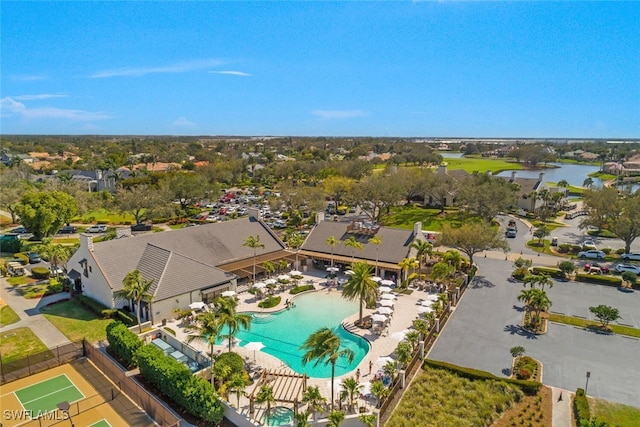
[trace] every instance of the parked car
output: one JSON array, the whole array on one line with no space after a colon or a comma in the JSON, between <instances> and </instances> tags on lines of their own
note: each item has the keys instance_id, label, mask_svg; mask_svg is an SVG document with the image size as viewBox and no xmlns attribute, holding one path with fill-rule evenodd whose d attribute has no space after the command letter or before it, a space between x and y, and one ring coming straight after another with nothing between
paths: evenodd
<instances>
[{"instance_id":1,"label":"parked car","mask_svg":"<svg viewBox=\"0 0 640 427\"><path fill-rule=\"evenodd\" d=\"M640 260L640 252L636 252L634 253L626 253L621 255L621 258L625 260Z\"/></svg>"},{"instance_id":2,"label":"parked car","mask_svg":"<svg viewBox=\"0 0 640 427\"><path fill-rule=\"evenodd\" d=\"M596 246L594 241L592 240L585 240L582 245L583 249L590 249L597 250L597 246Z\"/></svg>"},{"instance_id":3,"label":"parked car","mask_svg":"<svg viewBox=\"0 0 640 427\"><path fill-rule=\"evenodd\" d=\"M11 230L11 233L24 234L28 233L28 232L24 226L20 226L20 227L15 228Z\"/></svg>"},{"instance_id":4,"label":"parked car","mask_svg":"<svg viewBox=\"0 0 640 427\"><path fill-rule=\"evenodd\" d=\"M586 251L583 251L578 253L578 257L581 258L602 259L606 258L605 257L605 253L603 251L595 250L590 250Z\"/></svg>"},{"instance_id":5,"label":"parked car","mask_svg":"<svg viewBox=\"0 0 640 427\"><path fill-rule=\"evenodd\" d=\"M633 265L629 264L619 264L617 265L616 265L615 269L618 273L622 273L628 271L632 272L638 275L640 275L640 267L638 266Z\"/></svg>"},{"instance_id":6,"label":"parked car","mask_svg":"<svg viewBox=\"0 0 640 427\"><path fill-rule=\"evenodd\" d=\"M596 263L586 263L584 266L584 271L589 273L598 274L607 274L611 271L610 270L608 266Z\"/></svg>"},{"instance_id":7,"label":"parked car","mask_svg":"<svg viewBox=\"0 0 640 427\"><path fill-rule=\"evenodd\" d=\"M143 223L138 223L136 224L131 226L131 230L134 231L149 231L152 229L152 225Z\"/></svg>"},{"instance_id":8,"label":"parked car","mask_svg":"<svg viewBox=\"0 0 640 427\"><path fill-rule=\"evenodd\" d=\"M99 225L94 225L86 229L85 232L90 233L103 233L107 231L107 226L105 225L97 224Z\"/></svg>"},{"instance_id":9,"label":"parked car","mask_svg":"<svg viewBox=\"0 0 640 427\"><path fill-rule=\"evenodd\" d=\"M77 227L73 226L65 226L60 229L58 233L61 234L72 234L77 233Z\"/></svg>"},{"instance_id":10,"label":"parked car","mask_svg":"<svg viewBox=\"0 0 640 427\"><path fill-rule=\"evenodd\" d=\"M517 237L517 229L513 227L508 227L505 234L507 238L513 238Z\"/></svg>"},{"instance_id":11,"label":"parked car","mask_svg":"<svg viewBox=\"0 0 640 427\"><path fill-rule=\"evenodd\" d=\"M42 260L39 253L35 252L27 252L26 254L29 260L29 263L32 264L36 264L41 262Z\"/></svg>"}]
</instances>

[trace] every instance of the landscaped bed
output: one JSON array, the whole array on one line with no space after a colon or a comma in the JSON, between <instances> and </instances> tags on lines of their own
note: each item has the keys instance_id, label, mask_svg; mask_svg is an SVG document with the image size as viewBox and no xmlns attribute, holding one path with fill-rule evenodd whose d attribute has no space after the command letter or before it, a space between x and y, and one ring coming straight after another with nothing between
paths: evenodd
<instances>
[{"instance_id":1,"label":"landscaped bed","mask_svg":"<svg viewBox=\"0 0 640 427\"><path fill-rule=\"evenodd\" d=\"M90 342L96 342L106 339L106 326L114 320L100 318L75 300L67 300L46 307L42 309L43 313L47 319L71 341L77 341L83 338Z\"/></svg>"},{"instance_id":2,"label":"landscaped bed","mask_svg":"<svg viewBox=\"0 0 640 427\"><path fill-rule=\"evenodd\" d=\"M15 312L10 306L8 306L0 297L0 327L6 326L14 323L20 320L19 316Z\"/></svg>"}]
</instances>

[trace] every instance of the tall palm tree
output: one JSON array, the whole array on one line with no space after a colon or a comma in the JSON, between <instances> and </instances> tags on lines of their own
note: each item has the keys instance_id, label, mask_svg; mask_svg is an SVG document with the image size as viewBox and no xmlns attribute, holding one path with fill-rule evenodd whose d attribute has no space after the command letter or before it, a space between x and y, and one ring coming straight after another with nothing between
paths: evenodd
<instances>
[{"instance_id":1,"label":"tall palm tree","mask_svg":"<svg viewBox=\"0 0 640 427\"><path fill-rule=\"evenodd\" d=\"M355 357L353 350L347 348L341 349L341 340L333 331L326 327L318 330L310 335L299 349L306 352L302 357L302 362L303 366L315 359L315 367L321 362L325 364L331 364L331 408L333 411L335 400L334 388L335 366L340 357L345 357L350 365Z\"/></svg>"},{"instance_id":2,"label":"tall palm tree","mask_svg":"<svg viewBox=\"0 0 640 427\"><path fill-rule=\"evenodd\" d=\"M334 264L334 257L333 259L334 251L335 247L337 243L337 240L335 236L329 236L331 237L327 238L326 243L328 245L331 247L331 264L332 268Z\"/></svg>"},{"instance_id":3,"label":"tall palm tree","mask_svg":"<svg viewBox=\"0 0 640 427\"><path fill-rule=\"evenodd\" d=\"M354 300L359 299L360 306L359 315L359 323L362 324L363 312L363 305L365 302L374 301L378 293L378 288L377 283L372 280L372 268L365 262L357 262L351 265L352 274L343 288L342 297L348 300Z\"/></svg>"},{"instance_id":4,"label":"tall palm tree","mask_svg":"<svg viewBox=\"0 0 640 427\"><path fill-rule=\"evenodd\" d=\"M265 413L266 417L266 425L269 425L269 421L271 405L272 403L277 402L273 393L273 387L269 385L263 384L256 395L256 399L258 403L267 403L267 408Z\"/></svg>"},{"instance_id":5,"label":"tall palm tree","mask_svg":"<svg viewBox=\"0 0 640 427\"><path fill-rule=\"evenodd\" d=\"M538 289L533 289L533 293L531 299L529 300L529 304L533 313L532 324L537 326L540 319L540 315L542 311L546 311L551 307L552 303L545 291Z\"/></svg>"},{"instance_id":6,"label":"tall palm tree","mask_svg":"<svg viewBox=\"0 0 640 427\"><path fill-rule=\"evenodd\" d=\"M339 411L333 410L327 417L329 421L327 424L327 427L339 427L345 419L345 413L341 411Z\"/></svg>"},{"instance_id":7,"label":"tall palm tree","mask_svg":"<svg viewBox=\"0 0 640 427\"><path fill-rule=\"evenodd\" d=\"M538 284L543 291L545 286L549 286L549 288L553 287L553 282L549 276L545 274L541 274L537 275L529 274L523 278L523 285L526 287L528 284L532 289Z\"/></svg>"},{"instance_id":8,"label":"tall palm tree","mask_svg":"<svg viewBox=\"0 0 640 427\"><path fill-rule=\"evenodd\" d=\"M445 262L441 261L433 265L431 272L431 278L442 283L447 283L455 271L455 267Z\"/></svg>"},{"instance_id":9,"label":"tall palm tree","mask_svg":"<svg viewBox=\"0 0 640 427\"><path fill-rule=\"evenodd\" d=\"M408 246L416 250L416 258L418 262L418 272L420 273L422 269L422 262L428 254L430 256L432 252L433 246L432 244L425 240L420 239L416 239Z\"/></svg>"},{"instance_id":10,"label":"tall palm tree","mask_svg":"<svg viewBox=\"0 0 640 427\"><path fill-rule=\"evenodd\" d=\"M299 250L304 241L304 237L302 234L298 233L292 233L288 235L287 239L287 243L291 248L295 250L296 256L296 268L299 268L298 256Z\"/></svg>"},{"instance_id":11,"label":"tall palm tree","mask_svg":"<svg viewBox=\"0 0 640 427\"><path fill-rule=\"evenodd\" d=\"M237 399L237 408L239 408L239 401L241 395L246 395L244 389L250 384L249 379L244 373L236 373L232 375L232 376L228 384L228 390L231 392L236 393Z\"/></svg>"},{"instance_id":12,"label":"tall palm tree","mask_svg":"<svg viewBox=\"0 0 640 427\"><path fill-rule=\"evenodd\" d=\"M311 425L309 421L309 416L313 413L309 410L307 410L303 412L300 411L299 410L297 414L294 414L295 423L295 427L311 427Z\"/></svg>"},{"instance_id":13,"label":"tall palm tree","mask_svg":"<svg viewBox=\"0 0 640 427\"><path fill-rule=\"evenodd\" d=\"M379 407L383 400L385 398L389 395L390 391L384 384L382 381L374 381L371 386L371 392L376 398L376 407Z\"/></svg>"},{"instance_id":14,"label":"tall palm tree","mask_svg":"<svg viewBox=\"0 0 640 427\"><path fill-rule=\"evenodd\" d=\"M362 391L363 387L354 377L351 377L344 379L341 385L341 397L345 398L347 399L352 410L353 410L355 401L357 396L359 396L361 391Z\"/></svg>"},{"instance_id":15,"label":"tall palm tree","mask_svg":"<svg viewBox=\"0 0 640 427\"><path fill-rule=\"evenodd\" d=\"M196 340L203 342L209 346L209 355L211 359L211 368L210 366L211 382L212 386L214 385L213 354L213 350L217 339L220 335L222 325L219 320L216 313L205 311L198 315L194 324L186 327L188 332L194 332L187 335L187 342L190 343Z\"/></svg>"},{"instance_id":16,"label":"tall palm tree","mask_svg":"<svg viewBox=\"0 0 640 427\"><path fill-rule=\"evenodd\" d=\"M275 272L276 268L276 267L273 262L269 261L266 261L262 263L261 266L267 274L268 278L272 275L271 274Z\"/></svg>"},{"instance_id":17,"label":"tall palm tree","mask_svg":"<svg viewBox=\"0 0 640 427\"><path fill-rule=\"evenodd\" d=\"M355 253L355 249L363 250L363 246L361 242L360 242L352 235L343 242L344 246L346 247L350 247L351 249L352 262L353 264Z\"/></svg>"},{"instance_id":18,"label":"tall palm tree","mask_svg":"<svg viewBox=\"0 0 640 427\"><path fill-rule=\"evenodd\" d=\"M243 246L253 249L253 283L255 283L256 275L256 252L258 248L264 249L265 245L260 242L260 236L258 235L254 236L250 235L243 241Z\"/></svg>"},{"instance_id":19,"label":"tall palm tree","mask_svg":"<svg viewBox=\"0 0 640 427\"><path fill-rule=\"evenodd\" d=\"M302 401L308 404L314 416L314 419L316 419L317 413L323 409L326 399L321 394L318 386L309 386L304 393Z\"/></svg>"},{"instance_id":20,"label":"tall palm tree","mask_svg":"<svg viewBox=\"0 0 640 427\"><path fill-rule=\"evenodd\" d=\"M403 278L403 283L407 284L407 283L409 279L409 270L417 268L419 264L415 257L408 257L399 262L398 265L401 269Z\"/></svg>"},{"instance_id":21,"label":"tall palm tree","mask_svg":"<svg viewBox=\"0 0 640 427\"><path fill-rule=\"evenodd\" d=\"M375 271L375 275L378 276L378 272L379 252L379 247L382 242L382 237L378 235L376 235L368 239L368 243L376 245L376 260Z\"/></svg>"},{"instance_id":22,"label":"tall palm tree","mask_svg":"<svg viewBox=\"0 0 640 427\"><path fill-rule=\"evenodd\" d=\"M236 312L237 301L232 298L219 298L217 306L217 314L220 324L227 327L228 331L225 336L228 340L228 351L231 352L233 339L240 328L249 329L251 324L251 315L244 313L240 313Z\"/></svg>"},{"instance_id":23,"label":"tall palm tree","mask_svg":"<svg viewBox=\"0 0 640 427\"><path fill-rule=\"evenodd\" d=\"M461 266L463 261L462 256L458 251L454 250L448 250L443 254L442 259L444 261L448 263L456 269L459 269Z\"/></svg>"},{"instance_id":24,"label":"tall palm tree","mask_svg":"<svg viewBox=\"0 0 640 427\"><path fill-rule=\"evenodd\" d=\"M142 273L137 269L127 273L123 281L123 289L114 292L114 297L117 299L132 300L136 302L136 315L140 333L142 332L141 325L141 315L140 317L141 302L151 302L154 296L150 293L150 289L153 283L153 280L146 280L142 277Z\"/></svg>"}]
</instances>

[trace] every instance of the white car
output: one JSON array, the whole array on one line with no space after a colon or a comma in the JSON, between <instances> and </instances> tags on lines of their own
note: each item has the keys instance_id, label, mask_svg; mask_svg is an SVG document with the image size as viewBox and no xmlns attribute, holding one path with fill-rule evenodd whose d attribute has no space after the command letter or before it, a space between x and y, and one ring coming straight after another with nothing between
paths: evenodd
<instances>
[{"instance_id":1,"label":"white car","mask_svg":"<svg viewBox=\"0 0 640 427\"><path fill-rule=\"evenodd\" d=\"M625 260L640 260L640 254L639 252L636 252L632 253L625 253L621 255L621 258Z\"/></svg>"},{"instance_id":2,"label":"white car","mask_svg":"<svg viewBox=\"0 0 640 427\"><path fill-rule=\"evenodd\" d=\"M103 233L107 231L107 226L105 225L97 224L99 225L94 225L86 229L85 232L90 233Z\"/></svg>"},{"instance_id":3,"label":"white car","mask_svg":"<svg viewBox=\"0 0 640 427\"><path fill-rule=\"evenodd\" d=\"M606 254L602 251L596 250L589 250L587 251L579 252L578 257L581 258L604 259Z\"/></svg>"},{"instance_id":4,"label":"white car","mask_svg":"<svg viewBox=\"0 0 640 427\"><path fill-rule=\"evenodd\" d=\"M628 271L632 272L638 275L640 275L640 267L634 265L628 264L620 264L616 265L615 269L618 273L622 273Z\"/></svg>"},{"instance_id":5,"label":"white car","mask_svg":"<svg viewBox=\"0 0 640 427\"><path fill-rule=\"evenodd\" d=\"M592 249L597 250L597 246L596 246L594 241L592 240L585 240L582 245L584 249Z\"/></svg>"}]
</instances>

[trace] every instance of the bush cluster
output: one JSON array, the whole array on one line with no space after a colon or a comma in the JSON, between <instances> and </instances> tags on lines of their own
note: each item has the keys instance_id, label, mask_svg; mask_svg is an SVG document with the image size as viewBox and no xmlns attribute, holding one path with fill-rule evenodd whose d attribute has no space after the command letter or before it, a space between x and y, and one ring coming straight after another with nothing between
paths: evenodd
<instances>
[{"instance_id":1,"label":"bush cluster","mask_svg":"<svg viewBox=\"0 0 640 427\"><path fill-rule=\"evenodd\" d=\"M269 295L265 300L262 301L257 305L261 308L271 308L276 306L281 302L281 298L282 297L278 296Z\"/></svg>"},{"instance_id":2,"label":"bush cluster","mask_svg":"<svg viewBox=\"0 0 640 427\"><path fill-rule=\"evenodd\" d=\"M136 358L136 354L143 344L136 334L131 331L121 322L113 322L106 326L106 337L109 344L109 349L112 354L124 362L128 368L133 368L137 366Z\"/></svg>"},{"instance_id":3,"label":"bush cluster","mask_svg":"<svg viewBox=\"0 0 640 427\"><path fill-rule=\"evenodd\" d=\"M589 406L587 398L584 389L578 388L576 391L574 401L575 418L577 419L579 423L583 420L589 421L591 418Z\"/></svg>"},{"instance_id":4,"label":"bush cluster","mask_svg":"<svg viewBox=\"0 0 640 427\"><path fill-rule=\"evenodd\" d=\"M558 268L542 267L533 267L533 270L532 268L533 273L537 275L541 274L545 274L550 276L554 278L563 279L565 276L563 272Z\"/></svg>"},{"instance_id":5,"label":"bush cluster","mask_svg":"<svg viewBox=\"0 0 640 427\"><path fill-rule=\"evenodd\" d=\"M305 291L316 289L313 287L315 286L311 284L309 285L305 285L297 286L293 288L289 291L290 294L295 295Z\"/></svg>"},{"instance_id":6,"label":"bush cluster","mask_svg":"<svg viewBox=\"0 0 640 427\"><path fill-rule=\"evenodd\" d=\"M31 269L32 277L35 279L48 279L50 276L50 271L48 268L44 267L35 267Z\"/></svg>"},{"instance_id":7,"label":"bush cluster","mask_svg":"<svg viewBox=\"0 0 640 427\"><path fill-rule=\"evenodd\" d=\"M525 356L518 359L515 369L516 378L520 380L529 380L536 372L538 368L537 362L532 358L528 356Z\"/></svg>"},{"instance_id":8,"label":"bush cluster","mask_svg":"<svg viewBox=\"0 0 640 427\"><path fill-rule=\"evenodd\" d=\"M536 395L542 384L538 382L514 379L510 379L500 378L488 372L465 367L461 367L453 364L427 359L425 359L423 364L435 368L444 369L462 377L474 380L476 379L483 380L498 380L518 386L526 395Z\"/></svg>"},{"instance_id":9,"label":"bush cluster","mask_svg":"<svg viewBox=\"0 0 640 427\"><path fill-rule=\"evenodd\" d=\"M226 376L230 377L234 374L244 372L244 362L241 356L234 352L227 352L221 354L216 358L214 366L216 370L220 369L224 366L229 366L231 372Z\"/></svg>"},{"instance_id":10,"label":"bush cluster","mask_svg":"<svg viewBox=\"0 0 640 427\"><path fill-rule=\"evenodd\" d=\"M97 315L106 318L110 318L119 320L129 326L137 324L137 319L129 313L122 310L109 308L96 301L93 299L83 295L78 294L74 296L82 305Z\"/></svg>"},{"instance_id":11,"label":"bush cluster","mask_svg":"<svg viewBox=\"0 0 640 427\"><path fill-rule=\"evenodd\" d=\"M29 264L29 259L25 252L19 252L14 254L14 257L18 259L24 264Z\"/></svg>"}]
</instances>

